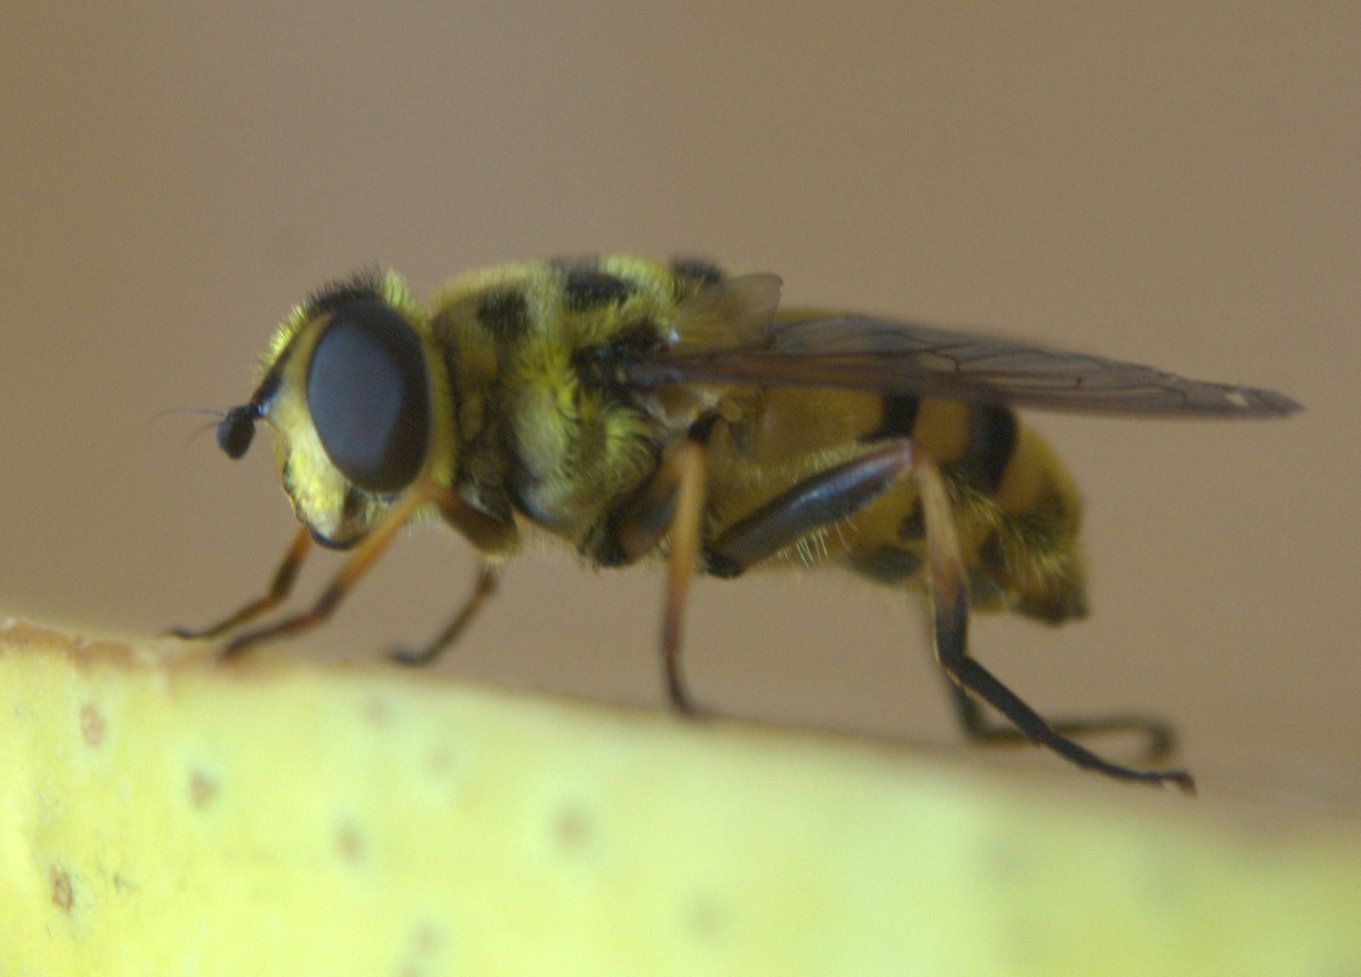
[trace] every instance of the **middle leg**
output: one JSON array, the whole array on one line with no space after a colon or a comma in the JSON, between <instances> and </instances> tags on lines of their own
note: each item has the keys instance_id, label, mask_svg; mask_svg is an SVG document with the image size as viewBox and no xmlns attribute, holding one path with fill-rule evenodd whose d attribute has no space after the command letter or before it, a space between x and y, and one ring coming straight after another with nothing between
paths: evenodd
<instances>
[{"instance_id":1,"label":"middle leg","mask_svg":"<svg viewBox=\"0 0 1361 977\"><path fill-rule=\"evenodd\" d=\"M389 653L389 658L396 663L409 666L423 666L432 662L449 647L456 642L484 605L495 593L499 584L500 572L499 566L485 560L481 564L473 591L439 634L426 645L418 649L399 648Z\"/></svg>"}]
</instances>

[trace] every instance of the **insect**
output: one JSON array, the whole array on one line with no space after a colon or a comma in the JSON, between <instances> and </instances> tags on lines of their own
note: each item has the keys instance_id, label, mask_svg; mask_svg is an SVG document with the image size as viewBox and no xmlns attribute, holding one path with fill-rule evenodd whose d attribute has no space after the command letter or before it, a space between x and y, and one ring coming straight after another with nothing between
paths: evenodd
<instances>
[{"instance_id":1,"label":"insect","mask_svg":"<svg viewBox=\"0 0 1361 977\"><path fill-rule=\"evenodd\" d=\"M175 631L184 638L235 634L224 657L322 623L408 521L436 516L463 535L484 558L472 595L428 646L394 656L408 665L431 661L458 636L495 590L502 566L532 530L558 538L590 565L621 568L657 556L667 567L661 646L668 699L680 711L695 709L681 672L682 616L692 574L729 578L769 564L839 564L881 583L925 594L935 652L967 734L977 739L1036 743L1079 765L1120 779L1194 787L1186 771L1138 769L1108 762L1073 739L1085 733L1126 729L1146 733L1152 758L1171 747L1166 726L1139 715L1048 723L968 653L967 626L971 610L1009 610L1054 624L1086 614L1076 488L1054 452L1012 409L1024 407L1136 416L1271 417L1298 410L1296 402L1274 391L1192 381L1147 367L876 317L779 308L780 279L768 273L730 277L706 261L606 256L504 265L454 278L426 305L414 300L396 273L365 272L323 289L292 311L272 339L251 399L225 413L218 427L219 446L233 459L247 452L258 420L271 426L282 483L300 524L267 592L211 628ZM337 575L311 608L255 629L237 630L284 602L312 542L350 552ZM1012 725L988 721L979 702L995 707Z\"/></svg>"}]
</instances>

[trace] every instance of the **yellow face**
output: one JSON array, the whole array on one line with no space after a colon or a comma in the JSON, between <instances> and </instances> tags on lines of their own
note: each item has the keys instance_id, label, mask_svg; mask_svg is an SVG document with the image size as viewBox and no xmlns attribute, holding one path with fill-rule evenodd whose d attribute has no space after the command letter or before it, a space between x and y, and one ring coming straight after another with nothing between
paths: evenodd
<instances>
[{"instance_id":1,"label":"yellow face","mask_svg":"<svg viewBox=\"0 0 1361 977\"><path fill-rule=\"evenodd\" d=\"M264 360L261 381L249 404L230 413L219 436L229 454L241 454L249 443L245 422L262 418L275 432L274 450L283 485L297 516L325 546L345 547L364 537L408 486L436 470L447 472L452 466L447 389L449 382L433 347L425 311L411 300L401 279L392 273L360 275L327 290L294 309L279 329Z\"/></svg>"}]
</instances>

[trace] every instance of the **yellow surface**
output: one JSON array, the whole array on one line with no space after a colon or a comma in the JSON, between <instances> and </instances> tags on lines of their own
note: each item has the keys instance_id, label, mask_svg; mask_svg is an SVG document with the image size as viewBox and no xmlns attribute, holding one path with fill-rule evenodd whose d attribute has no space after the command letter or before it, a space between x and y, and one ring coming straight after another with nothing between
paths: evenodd
<instances>
[{"instance_id":1,"label":"yellow surface","mask_svg":"<svg viewBox=\"0 0 1361 977\"><path fill-rule=\"evenodd\" d=\"M1060 769L1053 776L969 771L862 740L722 722L688 723L666 715L493 690L389 668L328 666L276 654L229 669L181 646L82 641L19 622L0 634L0 974L638 975L1259 974L1361 974L1361 838L1337 825L1245 832L1176 795L1130 787L1083 797L1087 776Z\"/></svg>"}]
</instances>

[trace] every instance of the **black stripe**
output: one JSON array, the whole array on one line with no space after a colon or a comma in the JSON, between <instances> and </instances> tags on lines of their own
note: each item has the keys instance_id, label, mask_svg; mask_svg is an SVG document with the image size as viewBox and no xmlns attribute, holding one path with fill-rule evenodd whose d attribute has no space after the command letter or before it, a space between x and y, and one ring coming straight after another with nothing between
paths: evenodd
<instances>
[{"instance_id":1,"label":"black stripe","mask_svg":"<svg viewBox=\"0 0 1361 977\"><path fill-rule=\"evenodd\" d=\"M570 270L567 275L564 290L564 300L569 312L583 312L606 305L616 304L629 296L634 290L633 285L623 279L607 273L596 271Z\"/></svg>"},{"instance_id":2,"label":"black stripe","mask_svg":"<svg viewBox=\"0 0 1361 977\"><path fill-rule=\"evenodd\" d=\"M672 259L670 266L673 272L680 278L704 286L716 284L722 281L725 277L723 271L716 265L704 259L691 257L677 257Z\"/></svg>"},{"instance_id":3,"label":"black stripe","mask_svg":"<svg viewBox=\"0 0 1361 977\"><path fill-rule=\"evenodd\" d=\"M979 405L970 409L968 434L962 454L944 467L949 478L965 484L982 493L991 494L996 491L1012 458L1017 440L1018 426L1015 414L1009 408L992 405Z\"/></svg>"},{"instance_id":4,"label":"black stripe","mask_svg":"<svg viewBox=\"0 0 1361 977\"><path fill-rule=\"evenodd\" d=\"M1007 555L1000 533L997 529L993 529L979 546L978 559L981 569L999 578L1005 579L1008 574Z\"/></svg>"},{"instance_id":5,"label":"black stripe","mask_svg":"<svg viewBox=\"0 0 1361 977\"><path fill-rule=\"evenodd\" d=\"M910 438L917 415L919 404L919 397L903 394L889 394L883 396L881 402L882 415L879 426L861 437L862 443L898 437Z\"/></svg>"},{"instance_id":6,"label":"black stripe","mask_svg":"<svg viewBox=\"0 0 1361 977\"><path fill-rule=\"evenodd\" d=\"M901 540L919 540L924 538L926 534L924 512L920 499L917 499L911 511L903 520L898 528L898 535Z\"/></svg>"},{"instance_id":7,"label":"black stripe","mask_svg":"<svg viewBox=\"0 0 1361 977\"><path fill-rule=\"evenodd\" d=\"M512 339L523 335L529 330L529 320L527 300L521 292L513 289L495 289L483 295L479 301L476 314L479 323L490 335L503 339Z\"/></svg>"},{"instance_id":8,"label":"black stripe","mask_svg":"<svg viewBox=\"0 0 1361 977\"><path fill-rule=\"evenodd\" d=\"M920 569L923 560L916 554L901 547L886 544L871 549L855 553L849 560L850 567L857 572L883 583L898 583L910 577Z\"/></svg>"},{"instance_id":9,"label":"black stripe","mask_svg":"<svg viewBox=\"0 0 1361 977\"><path fill-rule=\"evenodd\" d=\"M313 319L353 301L381 300L382 273L376 268L366 268L345 279L329 283L309 297L304 305L306 318Z\"/></svg>"}]
</instances>

